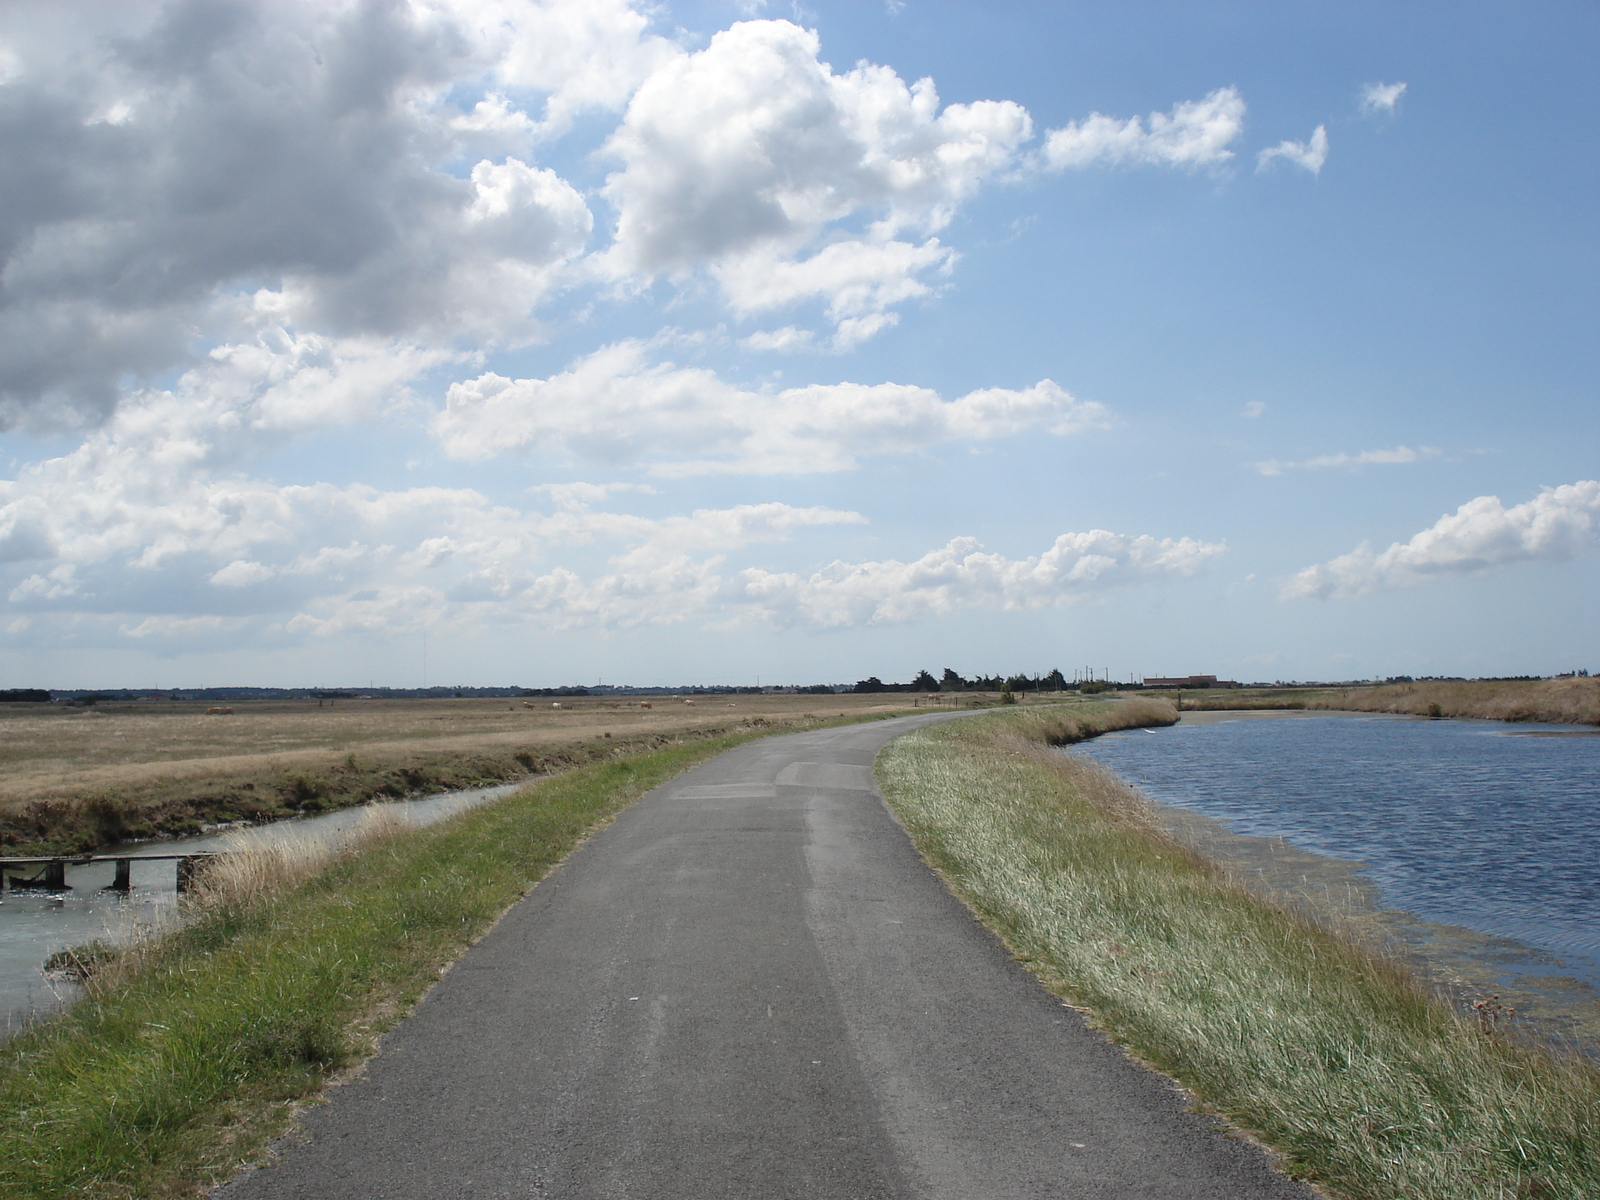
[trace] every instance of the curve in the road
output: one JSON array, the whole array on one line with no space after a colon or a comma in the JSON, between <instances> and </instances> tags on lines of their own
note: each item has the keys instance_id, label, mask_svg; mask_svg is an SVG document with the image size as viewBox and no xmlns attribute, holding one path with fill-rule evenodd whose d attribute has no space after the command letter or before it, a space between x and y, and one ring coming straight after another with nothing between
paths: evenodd
<instances>
[{"instance_id":1,"label":"curve in the road","mask_svg":"<svg viewBox=\"0 0 1600 1200\"><path fill-rule=\"evenodd\" d=\"M278 1161L221 1189L227 1200L505 1200L512 1197L644 1200L1097 1197L1203 1200L1309 1200L1312 1192L1272 1172L1263 1151L1189 1112L1171 1082L1130 1062L1014 963L919 858L875 791L870 765L889 738L939 717L917 717L762 739L726 753L643 797L517 904L390 1035L365 1071L304 1117L301 1135L281 1147Z\"/></svg>"}]
</instances>

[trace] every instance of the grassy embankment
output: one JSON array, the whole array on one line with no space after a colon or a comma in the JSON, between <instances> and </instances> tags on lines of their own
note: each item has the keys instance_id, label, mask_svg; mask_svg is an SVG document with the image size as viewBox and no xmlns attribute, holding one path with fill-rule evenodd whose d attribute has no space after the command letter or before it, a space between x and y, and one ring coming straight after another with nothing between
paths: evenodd
<instances>
[{"instance_id":1,"label":"grassy embankment","mask_svg":"<svg viewBox=\"0 0 1600 1200\"><path fill-rule=\"evenodd\" d=\"M501 751L418 751L362 757L353 752L337 763L287 767L269 765L246 772L223 769L213 776L129 782L66 798L33 800L0 816L0 854L85 853L116 842L185 836L224 822L262 823L370 803L490 785L538 774L550 774L621 754L637 753L687 738L691 740L722 737L731 724L617 739L591 739Z\"/></svg>"},{"instance_id":2,"label":"grassy embankment","mask_svg":"<svg viewBox=\"0 0 1600 1200\"><path fill-rule=\"evenodd\" d=\"M1422 681L1348 690L1335 695L1319 696L1307 702L1309 707L1454 718L1583 725L1600 725L1600 678L1571 677L1531 681Z\"/></svg>"},{"instance_id":3,"label":"grassy embankment","mask_svg":"<svg viewBox=\"0 0 1600 1200\"><path fill-rule=\"evenodd\" d=\"M1600 1195L1600 1074L1588 1063L1560 1061L1464 1022L1396 967L1319 924L1253 896L1161 830L1141 797L1091 762L1045 749L1107 728L1151 722L1157 701L1135 701L1066 721L1043 711L999 715L922 730L891 743L876 768L884 791L924 855L1040 980L1139 1057L1182 1082L1208 1109L1224 1114L1280 1152L1288 1171L1358 1200L1581 1199Z\"/></svg>"},{"instance_id":4,"label":"grassy embankment","mask_svg":"<svg viewBox=\"0 0 1600 1200\"><path fill-rule=\"evenodd\" d=\"M659 696L651 706L591 697L528 706L503 700L354 700L319 709L316 701L239 703L230 716L207 716L203 707L162 701L103 704L89 711L54 705L7 705L0 713L0 854L80 853L125 840L180 836L232 821L256 823L390 799L520 779L654 748L675 740L719 737L755 724L811 721L814 714L872 716L909 705L904 697L775 696L700 697L697 704Z\"/></svg>"},{"instance_id":5,"label":"grassy embankment","mask_svg":"<svg viewBox=\"0 0 1600 1200\"><path fill-rule=\"evenodd\" d=\"M0 1046L0 1195L19 1200L190 1197L233 1172L287 1126L295 1103L319 1091L329 1076L370 1054L376 1036L394 1023L461 952L592 830L647 790L689 767L765 731L748 728L580 767L439 824L393 837L380 827L362 844L322 861L286 862L248 853L220 865L210 887L197 896L186 925L118 955L88 982L84 1000Z\"/></svg>"}]
</instances>

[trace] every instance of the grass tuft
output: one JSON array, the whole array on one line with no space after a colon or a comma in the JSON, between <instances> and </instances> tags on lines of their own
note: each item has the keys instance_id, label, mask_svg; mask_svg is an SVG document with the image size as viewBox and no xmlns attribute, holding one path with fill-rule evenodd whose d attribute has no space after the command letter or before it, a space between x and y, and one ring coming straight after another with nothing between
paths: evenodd
<instances>
[{"instance_id":1,"label":"grass tuft","mask_svg":"<svg viewBox=\"0 0 1600 1200\"><path fill-rule=\"evenodd\" d=\"M1489 1022L1463 1021L1395 965L1326 927L1252 894L1159 828L1142 796L1095 763L1049 751L1027 713L997 715L920 731L894 741L877 762L882 789L925 857L1041 980L1141 1058L1180 1081L1201 1100L1281 1152L1286 1169L1354 1200L1503 1200L1534 1195L1570 1200L1600 1196L1600 1075L1589 1062L1563 1060L1508 1040ZM1075 716L1080 734L1137 723L1110 706Z\"/></svg>"}]
</instances>

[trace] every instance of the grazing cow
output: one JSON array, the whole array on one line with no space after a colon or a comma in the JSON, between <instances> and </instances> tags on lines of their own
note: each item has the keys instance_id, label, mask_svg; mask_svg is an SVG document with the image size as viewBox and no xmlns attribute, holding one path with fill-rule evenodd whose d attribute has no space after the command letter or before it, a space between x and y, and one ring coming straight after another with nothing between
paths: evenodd
<instances>
[{"instance_id":1,"label":"grazing cow","mask_svg":"<svg viewBox=\"0 0 1600 1200\"><path fill-rule=\"evenodd\" d=\"M205 709L205 715L234 715L234 711L233 707L213 706Z\"/></svg>"},{"instance_id":2,"label":"grazing cow","mask_svg":"<svg viewBox=\"0 0 1600 1200\"><path fill-rule=\"evenodd\" d=\"M552 702L551 707L553 709L560 709L564 706L558 701L556 702Z\"/></svg>"},{"instance_id":3,"label":"grazing cow","mask_svg":"<svg viewBox=\"0 0 1600 1200\"><path fill-rule=\"evenodd\" d=\"M648 701L644 701L640 702L640 709L652 709L653 707L652 703Z\"/></svg>"},{"instance_id":4,"label":"grazing cow","mask_svg":"<svg viewBox=\"0 0 1600 1200\"><path fill-rule=\"evenodd\" d=\"M695 701L691 699L684 699L683 703L688 706L694 706Z\"/></svg>"}]
</instances>

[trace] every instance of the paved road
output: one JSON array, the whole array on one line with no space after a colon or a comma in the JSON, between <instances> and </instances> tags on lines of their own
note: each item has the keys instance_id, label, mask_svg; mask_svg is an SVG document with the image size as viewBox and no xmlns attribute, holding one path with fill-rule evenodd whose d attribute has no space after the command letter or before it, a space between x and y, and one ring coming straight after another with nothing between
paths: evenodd
<instances>
[{"instance_id":1,"label":"paved road","mask_svg":"<svg viewBox=\"0 0 1600 1200\"><path fill-rule=\"evenodd\" d=\"M1132 1065L1015 965L918 858L875 792L869 765L890 737L936 717L916 717L760 740L725 754L646 796L569 859L500 922L387 1038L366 1072L305 1117L305 1138L284 1148L281 1161L222 1190L227 1200L499 1200L546 1197L649 1200L1099 1197L1309 1200L1312 1193L1269 1172L1262 1153L1189 1114L1165 1079Z\"/></svg>"}]
</instances>

